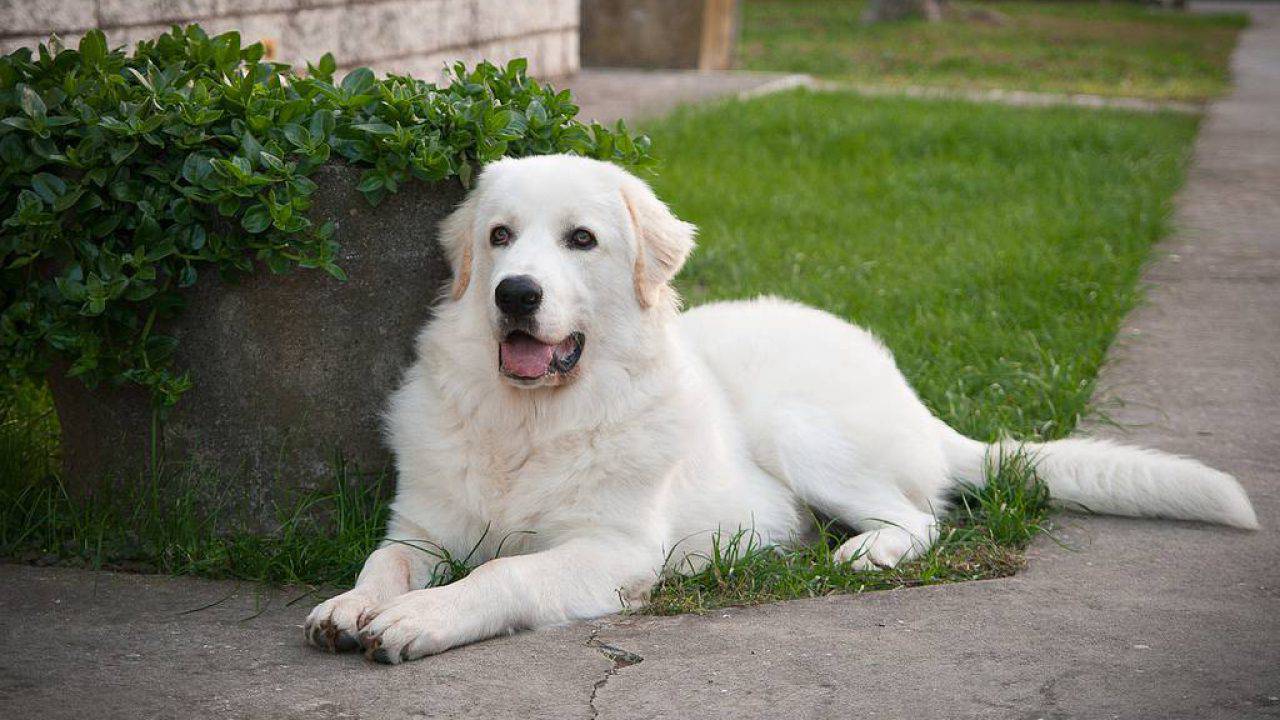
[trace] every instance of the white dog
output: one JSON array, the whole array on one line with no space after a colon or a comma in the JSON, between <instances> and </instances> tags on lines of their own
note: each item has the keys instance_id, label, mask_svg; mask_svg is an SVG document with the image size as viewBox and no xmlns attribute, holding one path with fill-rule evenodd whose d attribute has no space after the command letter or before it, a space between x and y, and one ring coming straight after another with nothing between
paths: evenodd
<instances>
[{"instance_id":1,"label":"white dog","mask_svg":"<svg viewBox=\"0 0 1280 720\"><path fill-rule=\"evenodd\" d=\"M663 572L695 566L714 541L747 530L761 544L802 542L812 530L807 506L860 531L838 550L857 567L890 566L919 554L935 541L938 515L959 482L981 484L990 446L962 437L928 412L874 336L827 313L773 298L709 305L681 314L670 282L693 247L694 227L677 219L643 182L614 165L566 155L503 160L486 167L474 191L443 225L440 239L454 268L454 285L417 341L419 358L390 402L389 435L398 463L398 485L386 541L367 560L354 588L317 606L306 621L309 641L334 651L362 648L375 660L396 663L510 631L604 615L642 604ZM1030 446L1053 497L1100 512L1206 520L1247 528L1258 526L1249 500L1235 479L1192 460L1096 441L1073 439ZM457 583L431 588L442 552L482 563Z\"/></svg>"}]
</instances>

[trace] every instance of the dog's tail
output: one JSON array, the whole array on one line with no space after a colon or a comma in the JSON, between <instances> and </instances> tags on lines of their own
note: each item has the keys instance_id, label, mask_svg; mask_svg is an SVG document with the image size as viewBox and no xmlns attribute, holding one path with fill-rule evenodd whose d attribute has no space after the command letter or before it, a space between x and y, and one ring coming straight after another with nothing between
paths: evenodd
<instances>
[{"instance_id":1,"label":"dog's tail","mask_svg":"<svg viewBox=\"0 0 1280 720\"><path fill-rule=\"evenodd\" d=\"M959 482L977 486L985 485L987 468L996 468L1001 459L1020 450L1026 453L1055 503L1081 507L1091 512L1130 516L1148 516L1207 521L1248 529L1258 529L1256 514L1242 486L1231 476L1194 460L1156 451L1089 439L1068 439L1051 442L1020 444L1009 441L989 445L965 437L939 421L950 474Z\"/></svg>"}]
</instances>

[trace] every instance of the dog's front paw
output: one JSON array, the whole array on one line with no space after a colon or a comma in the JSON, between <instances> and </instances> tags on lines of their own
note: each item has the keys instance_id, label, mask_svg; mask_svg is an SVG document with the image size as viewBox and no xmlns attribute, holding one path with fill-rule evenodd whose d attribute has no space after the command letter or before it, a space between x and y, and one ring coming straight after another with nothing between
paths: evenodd
<instances>
[{"instance_id":1,"label":"dog's front paw","mask_svg":"<svg viewBox=\"0 0 1280 720\"><path fill-rule=\"evenodd\" d=\"M380 605L366 614L359 630L358 639L368 658L382 663L393 664L437 653L466 642L457 613L457 604L445 601L444 595L447 591L441 588L431 588L408 593Z\"/></svg>"},{"instance_id":2,"label":"dog's front paw","mask_svg":"<svg viewBox=\"0 0 1280 720\"><path fill-rule=\"evenodd\" d=\"M314 646L334 652L354 651L360 647L357 637L358 629L363 615L378 605L375 599L357 588L329 599L314 608L305 622L304 633L308 641Z\"/></svg>"}]
</instances>

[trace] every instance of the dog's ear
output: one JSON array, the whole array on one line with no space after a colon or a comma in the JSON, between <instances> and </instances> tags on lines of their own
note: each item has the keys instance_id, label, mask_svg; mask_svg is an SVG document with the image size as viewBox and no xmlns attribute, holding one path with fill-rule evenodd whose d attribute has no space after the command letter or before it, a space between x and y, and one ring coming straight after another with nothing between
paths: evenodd
<instances>
[{"instance_id":1,"label":"dog's ear","mask_svg":"<svg viewBox=\"0 0 1280 720\"><path fill-rule=\"evenodd\" d=\"M441 222L439 232L439 242L451 266L453 277L450 293L450 298L455 301L461 299L470 283L474 240L472 236L475 222L476 195L474 190L450 215Z\"/></svg>"},{"instance_id":2,"label":"dog's ear","mask_svg":"<svg viewBox=\"0 0 1280 720\"><path fill-rule=\"evenodd\" d=\"M644 182L629 175L622 186L622 195L632 222L638 245L634 273L635 293L641 306L647 308L657 305L663 293L669 291L669 284L683 265L694 246L696 227L692 224L678 219Z\"/></svg>"}]
</instances>

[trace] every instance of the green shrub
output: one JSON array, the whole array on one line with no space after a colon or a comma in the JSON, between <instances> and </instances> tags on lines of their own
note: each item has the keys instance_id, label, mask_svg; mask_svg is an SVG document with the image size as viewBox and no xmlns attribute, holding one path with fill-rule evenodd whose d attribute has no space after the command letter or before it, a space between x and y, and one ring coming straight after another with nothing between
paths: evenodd
<instances>
[{"instance_id":1,"label":"green shrub","mask_svg":"<svg viewBox=\"0 0 1280 720\"><path fill-rule=\"evenodd\" d=\"M185 288L196 282L198 273L216 271L228 279L264 267L276 273L296 268L319 268L341 279L332 225L314 227L306 216L316 184L307 177L324 162L343 161L365 167L358 189L374 204L412 178L431 182L456 177L467 186L476 168L498 157L569 152L636 165L648 161L648 139L631 137L620 123L614 130L578 123L568 91L558 92L527 77L523 59L501 68L484 62L470 71L458 64L445 88L401 75L378 79L367 67L354 70L337 83L331 54L298 74L285 65L264 61L261 44L242 47L237 32L210 37L193 25L138 44L132 55L109 49L101 31L90 31L75 49L61 49L56 42L0 57L0 364L13 381L42 377L56 361L89 384L133 382L149 389L159 408L171 406L191 383L190 375L171 365L176 339L158 334L155 323L182 311Z\"/></svg>"}]
</instances>

